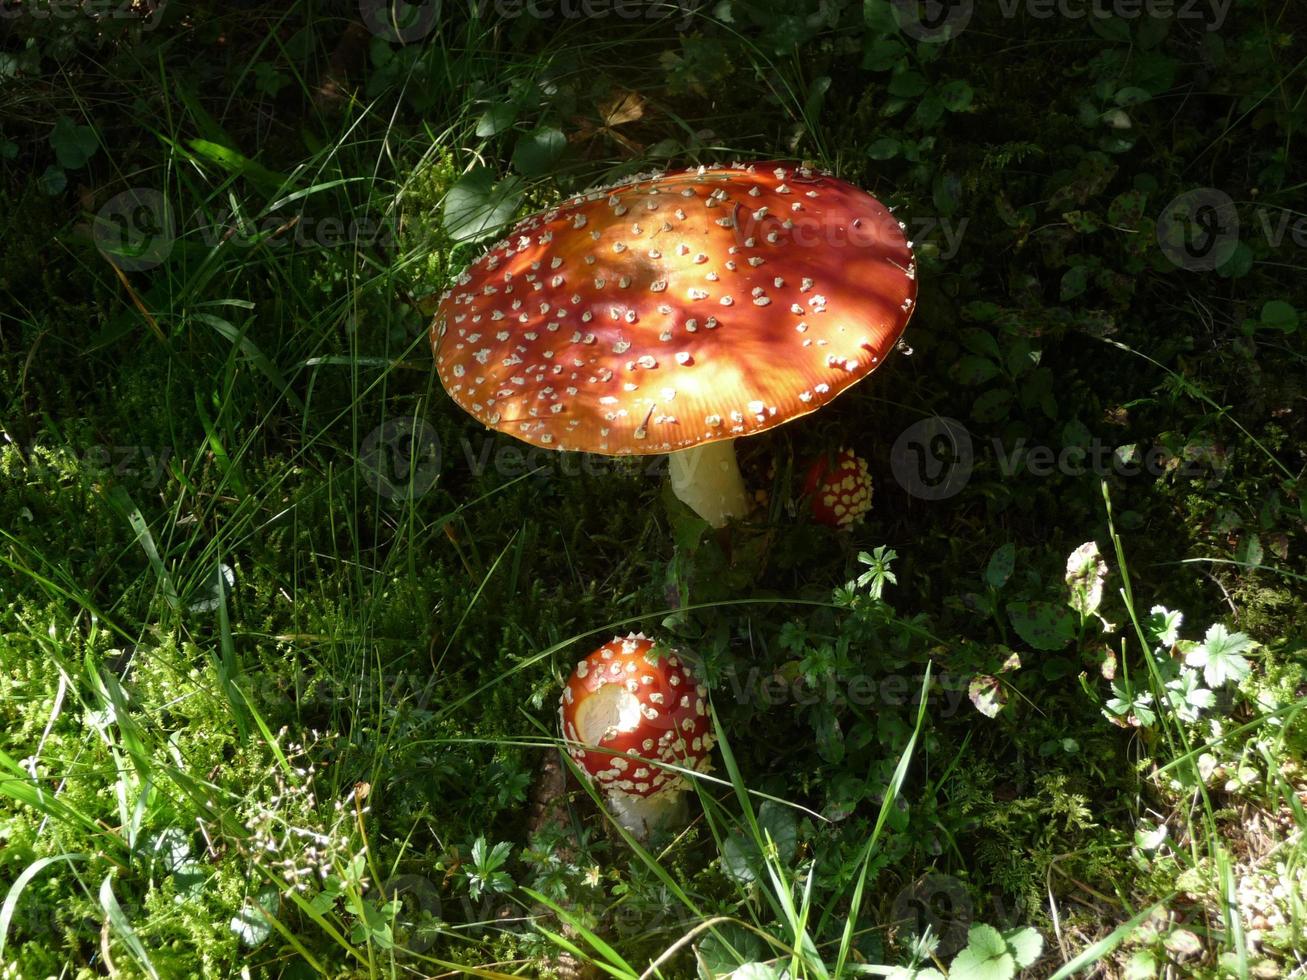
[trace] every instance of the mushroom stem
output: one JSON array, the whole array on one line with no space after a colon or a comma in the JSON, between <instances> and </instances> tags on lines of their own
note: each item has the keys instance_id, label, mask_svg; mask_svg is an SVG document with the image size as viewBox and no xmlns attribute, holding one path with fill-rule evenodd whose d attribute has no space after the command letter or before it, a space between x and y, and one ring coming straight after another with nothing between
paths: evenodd
<instances>
[{"instance_id":1,"label":"mushroom stem","mask_svg":"<svg viewBox=\"0 0 1307 980\"><path fill-rule=\"evenodd\" d=\"M612 792L607 795L607 804L616 821L640 842L647 841L653 833L683 823L688 811L685 791L667 790L652 796L642 797L620 792Z\"/></svg>"},{"instance_id":2,"label":"mushroom stem","mask_svg":"<svg viewBox=\"0 0 1307 980\"><path fill-rule=\"evenodd\" d=\"M716 529L722 527L731 519L744 517L748 511L748 497L737 463L733 440L725 439L703 444L671 453L669 459L671 485L675 496Z\"/></svg>"}]
</instances>

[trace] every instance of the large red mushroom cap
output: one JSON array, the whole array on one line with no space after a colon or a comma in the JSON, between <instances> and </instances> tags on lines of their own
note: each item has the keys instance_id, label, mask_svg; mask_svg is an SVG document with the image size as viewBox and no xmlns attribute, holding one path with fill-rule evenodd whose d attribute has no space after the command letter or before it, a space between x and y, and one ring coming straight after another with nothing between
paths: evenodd
<instances>
[{"instance_id":1,"label":"large red mushroom cap","mask_svg":"<svg viewBox=\"0 0 1307 980\"><path fill-rule=\"evenodd\" d=\"M467 269L440 303L431 334L438 375L453 400L484 424L541 447L616 455L662 453L759 432L818 409L882 364L913 312L916 289L914 260L900 224L878 200L850 184L802 166L770 163L694 169L639 178L572 198L557 209L527 219Z\"/></svg>"},{"instance_id":2,"label":"large red mushroom cap","mask_svg":"<svg viewBox=\"0 0 1307 980\"><path fill-rule=\"evenodd\" d=\"M803 490L808 499L814 520L829 527L846 529L859 523L871 508L873 485L866 461L847 448L843 448L831 459L824 455L814 460L807 470Z\"/></svg>"},{"instance_id":3,"label":"large red mushroom cap","mask_svg":"<svg viewBox=\"0 0 1307 980\"><path fill-rule=\"evenodd\" d=\"M692 770L704 769L714 740L706 704L707 690L676 651L659 647L641 632L614 638L579 662L563 690L560 705L561 728L572 759L604 792L621 817L627 810L637 813L636 823L647 822L651 808L686 789L685 776L665 764Z\"/></svg>"}]
</instances>

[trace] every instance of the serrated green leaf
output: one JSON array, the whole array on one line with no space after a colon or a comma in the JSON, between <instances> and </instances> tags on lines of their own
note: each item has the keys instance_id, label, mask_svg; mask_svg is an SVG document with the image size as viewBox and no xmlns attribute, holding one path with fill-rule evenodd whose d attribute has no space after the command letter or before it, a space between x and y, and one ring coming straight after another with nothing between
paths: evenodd
<instances>
[{"instance_id":1,"label":"serrated green leaf","mask_svg":"<svg viewBox=\"0 0 1307 980\"><path fill-rule=\"evenodd\" d=\"M1038 959L1042 952L1044 943L1043 937L1032 927L1024 927L1004 933L1004 937L1019 968L1024 969L1028 968Z\"/></svg>"},{"instance_id":2,"label":"serrated green leaf","mask_svg":"<svg viewBox=\"0 0 1307 980\"><path fill-rule=\"evenodd\" d=\"M1146 630L1157 645L1168 648L1174 645L1179 639L1179 631L1183 621L1183 613L1171 611L1162 606L1158 605L1151 608L1148 616L1144 624Z\"/></svg>"},{"instance_id":3,"label":"serrated green leaf","mask_svg":"<svg viewBox=\"0 0 1307 980\"><path fill-rule=\"evenodd\" d=\"M1204 680L1214 690L1229 681L1242 681L1252 669L1243 655L1251 646L1251 639L1241 632L1230 633L1221 623L1215 623L1208 629L1203 643L1186 654L1186 664L1203 668Z\"/></svg>"},{"instance_id":4,"label":"serrated green leaf","mask_svg":"<svg viewBox=\"0 0 1307 980\"><path fill-rule=\"evenodd\" d=\"M983 924L976 924L968 931L968 944L954 959L949 972L950 980L1012 980L1016 972L1016 963L1002 935L993 927Z\"/></svg>"}]
</instances>

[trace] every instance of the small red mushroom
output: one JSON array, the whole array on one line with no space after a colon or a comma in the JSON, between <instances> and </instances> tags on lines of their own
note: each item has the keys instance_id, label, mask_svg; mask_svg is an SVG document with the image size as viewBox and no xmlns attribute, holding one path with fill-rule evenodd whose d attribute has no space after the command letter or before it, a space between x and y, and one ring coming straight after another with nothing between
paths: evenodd
<instances>
[{"instance_id":1,"label":"small red mushroom","mask_svg":"<svg viewBox=\"0 0 1307 980\"><path fill-rule=\"evenodd\" d=\"M676 651L659 647L641 632L612 639L579 662L563 690L560 705L561 728L571 758L600 789L616 818L629 832L641 839L673 822L681 809L685 777L670 765L694 771L705 770L714 739L706 704L707 690Z\"/></svg>"},{"instance_id":2,"label":"small red mushroom","mask_svg":"<svg viewBox=\"0 0 1307 980\"><path fill-rule=\"evenodd\" d=\"M843 448L832 458L824 455L814 460L807 470L803 490L809 499L813 519L819 523L838 529L847 529L859 523L871 508L873 486L866 461L847 448Z\"/></svg>"}]
</instances>

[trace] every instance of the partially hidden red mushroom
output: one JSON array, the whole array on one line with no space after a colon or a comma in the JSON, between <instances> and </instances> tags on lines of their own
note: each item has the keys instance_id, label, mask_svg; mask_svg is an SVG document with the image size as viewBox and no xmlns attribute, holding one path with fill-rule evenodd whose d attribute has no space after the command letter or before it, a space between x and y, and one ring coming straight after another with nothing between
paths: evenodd
<instances>
[{"instance_id":1,"label":"partially hidden red mushroom","mask_svg":"<svg viewBox=\"0 0 1307 980\"><path fill-rule=\"evenodd\" d=\"M671 825L683 808L683 792L689 787L684 775L672 766L691 771L705 770L714 740L706 703L707 691L677 651L663 648L640 632L623 637L615 637L579 662L563 690L560 703L561 729L572 759L600 790L615 818L632 834L643 839L656 830Z\"/></svg>"},{"instance_id":2,"label":"partially hidden red mushroom","mask_svg":"<svg viewBox=\"0 0 1307 980\"><path fill-rule=\"evenodd\" d=\"M749 504L732 445L735 438L754 434L817 410L874 370L887 357L915 309L915 261L900 224L879 201L855 186L801 165L768 163L692 169L637 178L571 198L556 209L526 219L470 266L442 298L430 332L438 375L452 399L484 424L539 447L614 455L670 453L670 480L676 495L714 527L746 515Z\"/></svg>"},{"instance_id":3,"label":"partially hidden red mushroom","mask_svg":"<svg viewBox=\"0 0 1307 980\"><path fill-rule=\"evenodd\" d=\"M842 448L833 458L823 455L812 462L806 473L803 491L807 497L813 518L816 522L841 530L850 528L860 522L871 508L873 491L873 485L866 461L847 448Z\"/></svg>"}]
</instances>

